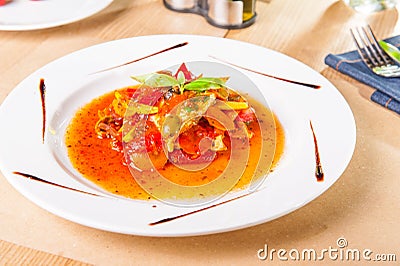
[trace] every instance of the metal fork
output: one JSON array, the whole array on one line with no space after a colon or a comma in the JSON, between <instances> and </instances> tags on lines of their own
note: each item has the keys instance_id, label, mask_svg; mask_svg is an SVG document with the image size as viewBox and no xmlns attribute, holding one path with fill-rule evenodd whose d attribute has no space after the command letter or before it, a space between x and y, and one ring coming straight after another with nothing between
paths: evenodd
<instances>
[{"instance_id":1,"label":"metal fork","mask_svg":"<svg viewBox=\"0 0 400 266\"><path fill-rule=\"evenodd\" d=\"M368 26L351 30L351 34L357 47L360 56L366 65L375 73L382 76L387 77L400 77L400 66L396 64L392 58L382 49L377 40L370 26Z\"/></svg>"}]
</instances>

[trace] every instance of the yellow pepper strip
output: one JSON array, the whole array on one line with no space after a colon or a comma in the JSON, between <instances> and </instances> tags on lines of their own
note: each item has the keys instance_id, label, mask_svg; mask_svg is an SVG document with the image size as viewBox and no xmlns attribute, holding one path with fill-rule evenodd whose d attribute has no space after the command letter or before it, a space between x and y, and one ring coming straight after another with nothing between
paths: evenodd
<instances>
[{"instance_id":1,"label":"yellow pepper strip","mask_svg":"<svg viewBox=\"0 0 400 266\"><path fill-rule=\"evenodd\" d=\"M150 115L151 114L155 114L159 112L158 107L154 106L146 105L147 104L133 103L135 104L130 104L126 110L126 115L142 114L146 114Z\"/></svg>"},{"instance_id":2,"label":"yellow pepper strip","mask_svg":"<svg viewBox=\"0 0 400 266\"><path fill-rule=\"evenodd\" d=\"M243 102L227 101L228 102L224 102L224 104L219 105L219 108L222 110L231 110L231 109L235 110L239 110L248 109L249 107L247 102Z\"/></svg>"},{"instance_id":3,"label":"yellow pepper strip","mask_svg":"<svg viewBox=\"0 0 400 266\"><path fill-rule=\"evenodd\" d=\"M117 90L115 93L115 98L112 103L115 112L120 116L124 116L127 111L127 115L142 114L154 114L158 113L158 107L137 103L133 103L129 104L129 99L124 98Z\"/></svg>"}]
</instances>

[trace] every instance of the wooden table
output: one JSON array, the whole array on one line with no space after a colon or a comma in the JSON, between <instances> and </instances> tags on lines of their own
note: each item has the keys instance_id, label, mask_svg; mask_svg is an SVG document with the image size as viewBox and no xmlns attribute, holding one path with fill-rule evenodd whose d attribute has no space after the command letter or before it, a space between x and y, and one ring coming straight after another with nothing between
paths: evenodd
<instances>
[{"instance_id":1,"label":"wooden table","mask_svg":"<svg viewBox=\"0 0 400 266\"><path fill-rule=\"evenodd\" d=\"M328 68L322 59L329 53L337 53L355 49L349 35L349 27L369 23L381 38L400 34L400 24L396 9L365 16L353 12L340 1L332 0L277 0L257 2L257 22L249 28L238 30L224 30L209 25L202 17L191 14L179 14L164 8L161 0L116 0L100 13L79 22L51 29L23 32L0 32L0 103L15 86L32 72L53 60L76 50L106 41L141 35L178 33L209 35L245 41L276 50L300 60L329 79L346 98L354 114L357 126L357 142L354 155L347 169L337 182L324 194L304 207L288 215L270 222L238 231L205 236L178 238L155 238L124 235L102 231L82 226L63 219L45 211L24 198L1 175L0 182L0 263L20 264L117 265L140 264L229 264L246 265L260 263L256 252L267 244L270 248L291 250L316 249L335 247L337 238L344 237L351 248L370 249L375 253L396 254L398 264L400 260L400 175L400 117L361 96L370 93L371 88ZM335 262L326 258L324 265ZM267 263L280 262L276 259Z\"/></svg>"}]
</instances>

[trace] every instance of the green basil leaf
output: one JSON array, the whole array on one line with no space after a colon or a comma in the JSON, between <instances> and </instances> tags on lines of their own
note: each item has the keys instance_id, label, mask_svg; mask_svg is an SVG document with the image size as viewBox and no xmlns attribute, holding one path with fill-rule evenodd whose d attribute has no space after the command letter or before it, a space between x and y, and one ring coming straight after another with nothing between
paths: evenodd
<instances>
[{"instance_id":1,"label":"green basil leaf","mask_svg":"<svg viewBox=\"0 0 400 266\"><path fill-rule=\"evenodd\" d=\"M139 82L139 83L143 83L141 84L145 83L145 82L150 76L154 74L155 73L148 73L150 74L146 74L138 76L131 76L131 78Z\"/></svg>"},{"instance_id":2,"label":"green basil leaf","mask_svg":"<svg viewBox=\"0 0 400 266\"><path fill-rule=\"evenodd\" d=\"M228 77L221 77L217 78L211 77L201 77L197 79L194 81L198 80L200 81L204 81L220 84L221 86L225 85L226 81L230 78Z\"/></svg>"},{"instance_id":3,"label":"green basil leaf","mask_svg":"<svg viewBox=\"0 0 400 266\"><path fill-rule=\"evenodd\" d=\"M150 73L152 74L147 74L139 76L132 76L131 78L145 85L147 85L151 87L168 87L172 86L179 85L179 84L178 80L173 77L169 75L157 73Z\"/></svg>"},{"instance_id":4,"label":"green basil leaf","mask_svg":"<svg viewBox=\"0 0 400 266\"><path fill-rule=\"evenodd\" d=\"M222 87L222 85L218 83L208 81L204 81L196 80L192 82L184 85L184 89L186 90L199 91L205 91L209 89L218 88Z\"/></svg>"},{"instance_id":5,"label":"green basil leaf","mask_svg":"<svg viewBox=\"0 0 400 266\"><path fill-rule=\"evenodd\" d=\"M179 84L184 84L186 80L185 77L184 73L181 71L179 71L177 77L177 81L178 79Z\"/></svg>"}]
</instances>

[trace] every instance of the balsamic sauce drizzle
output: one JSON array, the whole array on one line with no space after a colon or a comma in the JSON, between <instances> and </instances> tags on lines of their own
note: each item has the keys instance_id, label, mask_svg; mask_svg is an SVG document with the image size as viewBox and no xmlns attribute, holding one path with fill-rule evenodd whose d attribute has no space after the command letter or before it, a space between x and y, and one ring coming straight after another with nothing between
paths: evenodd
<instances>
[{"instance_id":1,"label":"balsamic sauce drizzle","mask_svg":"<svg viewBox=\"0 0 400 266\"><path fill-rule=\"evenodd\" d=\"M102 72L103 72L116 68L131 64L142 60L159 54L172 50L178 48L185 46L189 43L188 42L185 42L178 44L165 49L159 51L145 56L128 62L115 66L101 70L91 73L92 74L96 74Z\"/></svg>"},{"instance_id":2,"label":"balsamic sauce drizzle","mask_svg":"<svg viewBox=\"0 0 400 266\"><path fill-rule=\"evenodd\" d=\"M211 55L209 55L210 57L225 63L241 69L255 73L261 75L271 78L286 82L287 82L303 86L315 89L320 89L322 85L318 85L307 83L291 80L275 76L265 73L261 72L251 69L241 66L240 66L224 60Z\"/></svg>"},{"instance_id":3,"label":"balsamic sauce drizzle","mask_svg":"<svg viewBox=\"0 0 400 266\"><path fill-rule=\"evenodd\" d=\"M317 179L318 182L320 182L324 180L324 173L321 165L320 158L316 136L312 125L312 123L310 120L310 126L313 136L314 143L315 149L315 158L316 162L315 175Z\"/></svg>"},{"instance_id":4,"label":"balsamic sauce drizzle","mask_svg":"<svg viewBox=\"0 0 400 266\"><path fill-rule=\"evenodd\" d=\"M42 79L41 77L39 84L39 89L41 98L42 112L42 143L44 143L45 136L46 122L46 111L45 98L46 88L43 77Z\"/></svg>"},{"instance_id":5,"label":"balsamic sauce drizzle","mask_svg":"<svg viewBox=\"0 0 400 266\"><path fill-rule=\"evenodd\" d=\"M155 222L149 223L149 226L152 226L165 223L171 221L188 216L194 214L210 209L216 207L230 202L244 197L249 195L253 193L247 193L249 194L244 194L239 196L222 202L212 205L196 210L190 212L175 216L167 218L162 219Z\"/></svg>"},{"instance_id":6,"label":"balsamic sauce drizzle","mask_svg":"<svg viewBox=\"0 0 400 266\"><path fill-rule=\"evenodd\" d=\"M21 176L27 178L31 180L38 181L47 184L62 188L74 191L94 196L102 197L102 195L92 193L80 190L62 185L48 181L38 177L34 176L30 174L14 171L13 174Z\"/></svg>"}]
</instances>

